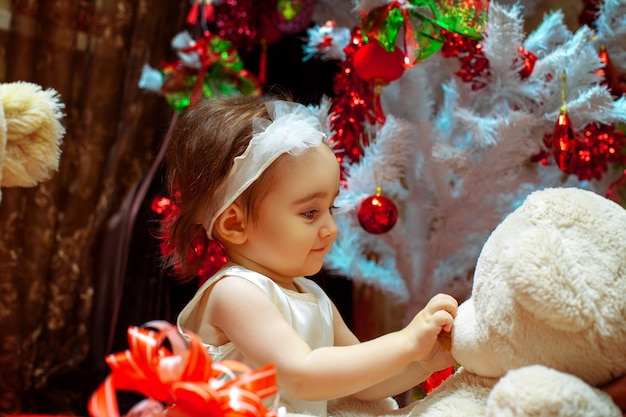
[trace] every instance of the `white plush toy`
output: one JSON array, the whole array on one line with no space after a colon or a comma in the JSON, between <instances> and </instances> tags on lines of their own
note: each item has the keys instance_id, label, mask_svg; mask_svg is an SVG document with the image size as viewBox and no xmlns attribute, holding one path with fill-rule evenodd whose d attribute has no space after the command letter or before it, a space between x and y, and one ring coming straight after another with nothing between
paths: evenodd
<instances>
[{"instance_id":1,"label":"white plush toy","mask_svg":"<svg viewBox=\"0 0 626 417\"><path fill-rule=\"evenodd\" d=\"M31 187L49 178L58 168L61 151L60 147L65 130L60 121L63 116L62 110L63 106L56 91L52 89L43 90L41 86L28 82L19 81L10 83L0 83L0 187Z\"/></svg>"},{"instance_id":2,"label":"white plush toy","mask_svg":"<svg viewBox=\"0 0 626 417\"><path fill-rule=\"evenodd\" d=\"M592 192L574 188L557 188L536 191L498 225L484 245L476 266L471 297L460 306L452 334L452 353L462 367L427 398L413 407L410 416L442 417L447 416L482 416L501 417L516 416L621 417L622 413L608 395L596 388L626 373L626 211L617 204Z\"/></svg>"},{"instance_id":3,"label":"white plush toy","mask_svg":"<svg viewBox=\"0 0 626 417\"><path fill-rule=\"evenodd\" d=\"M452 354L462 367L425 398L399 410L385 410L380 403L371 404L371 408L350 401L337 404L329 413L339 417L362 415L425 417L532 417L621 417L622 413L607 394L597 388L626 373L626 209L596 193L574 188L556 188L536 191L498 225L484 245L476 266L471 297L460 305L452 333Z\"/></svg>"}]
</instances>

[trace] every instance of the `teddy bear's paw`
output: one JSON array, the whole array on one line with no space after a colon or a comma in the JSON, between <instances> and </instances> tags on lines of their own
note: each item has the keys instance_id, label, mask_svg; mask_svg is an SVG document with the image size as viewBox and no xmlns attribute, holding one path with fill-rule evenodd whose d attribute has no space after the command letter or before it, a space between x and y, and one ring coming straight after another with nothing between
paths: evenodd
<instances>
[{"instance_id":1,"label":"teddy bear's paw","mask_svg":"<svg viewBox=\"0 0 626 417\"><path fill-rule=\"evenodd\" d=\"M622 417L622 413L607 394L589 385L578 377L539 365L533 365L510 371L495 385L487 401L486 417Z\"/></svg>"}]
</instances>

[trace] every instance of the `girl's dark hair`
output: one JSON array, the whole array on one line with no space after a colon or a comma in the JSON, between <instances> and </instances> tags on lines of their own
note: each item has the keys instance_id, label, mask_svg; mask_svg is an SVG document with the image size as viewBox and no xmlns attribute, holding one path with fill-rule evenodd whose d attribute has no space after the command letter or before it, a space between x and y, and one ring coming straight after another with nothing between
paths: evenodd
<instances>
[{"instance_id":1,"label":"girl's dark hair","mask_svg":"<svg viewBox=\"0 0 626 417\"><path fill-rule=\"evenodd\" d=\"M255 117L269 118L265 103L274 98L267 96L231 96L207 99L185 110L175 125L166 154L167 185L170 197L179 210L177 217L165 225L165 243L173 252L165 259L166 265L174 267L181 281L188 281L198 274L209 245L209 240L202 225L206 211L215 191L228 176L234 159L245 151L252 137L252 122ZM259 197L259 188L255 182L242 196L247 211L252 206L251 201Z\"/></svg>"}]
</instances>

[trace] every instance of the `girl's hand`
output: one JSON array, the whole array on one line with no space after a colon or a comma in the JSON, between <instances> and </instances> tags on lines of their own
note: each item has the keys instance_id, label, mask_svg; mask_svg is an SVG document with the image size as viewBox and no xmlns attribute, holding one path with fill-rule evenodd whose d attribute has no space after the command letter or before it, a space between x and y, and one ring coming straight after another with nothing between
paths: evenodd
<instances>
[{"instance_id":1,"label":"girl's hand","mask_svg":"<svg viewBox=\"0 0 626 417\"><path fill-rule=\"evenodd\" d=\"M626 375L621 377L602 387L603 391L610 395L613 400L623 413L624 416L626 416Z\"/></svg>"},{"instance_id":2,"label":"girl's hand","mask_svg":"<svg viewBox=\"0 0 626 417\"><path fill-rule=\"evenodd\" d=\"M420 366L425 370L431 373L445 369L446 369L457 364L456 360L452 356L450 352L450 333L448 332L442 331L439 336L437 341L434 345L433 349L429 355L420 362Z\"/></svg>"},{"instance_id":3,"label":"girl's hand","mask_svg":"<svg viewBox=\"0 0 626 417\"><path fill-rule=\"evenodd\" d=\"M415 360L420 361L433 361L436 363L447 363L452 360L450 354L438 342L438 338L442 332L449 333L451 330L458 306L458 302L451 296L444 294L436 294L414 318L404 330L409 338L409 342L414 344ZM455 363L452 362L449 366Z\"/></svg>"}]
</instances>

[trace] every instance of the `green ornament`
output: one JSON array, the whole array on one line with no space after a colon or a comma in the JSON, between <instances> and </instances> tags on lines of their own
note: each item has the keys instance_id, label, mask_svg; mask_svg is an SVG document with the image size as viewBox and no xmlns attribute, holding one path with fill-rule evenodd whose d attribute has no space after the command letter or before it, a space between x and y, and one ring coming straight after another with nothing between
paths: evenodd
<instances>
[{"instance_id":1,"label":"green ornament","mask_svg":"<svg viewBox=\"0 0 626 417\"><path fill-rule=\"evenodd\" d=\"M297 0L279 0L277 4L277 9L282 16L287 20L291 20L295 18L302 10L302 6L301 1Z\"/></svg>"},{"instance_id":2,"label":"green ornament","mask_svg":"<svg viewBox=\"0 0 626 417\"><path fill-rule=\"evenodd\" d=\"M443 46L445 39L442 29L476 40L480 40L486 27L488 17L487 10L488 0L477 0L470 2L466 0L441 0L437 1L421 0L408 0L409 7L398 7L397 3L392 3L373 9L361 19L361 25L364 42L368 42L367 38L375 38L388 52L392 52L398 45L403 44L408 58L414 63L421 62L434 54ZM398 36L404 29L405 39L399 41Z\"/></svg>"}]
</instances>

